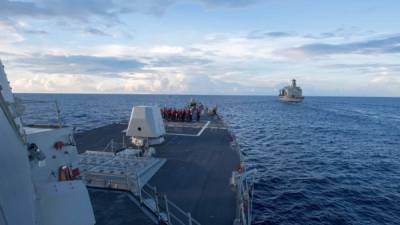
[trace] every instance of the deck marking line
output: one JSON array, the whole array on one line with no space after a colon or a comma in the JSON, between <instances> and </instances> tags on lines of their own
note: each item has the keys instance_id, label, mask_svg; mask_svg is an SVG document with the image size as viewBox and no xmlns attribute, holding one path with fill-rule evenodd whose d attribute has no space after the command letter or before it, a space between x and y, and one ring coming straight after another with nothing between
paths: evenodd
<instances>
[{"instance_id":1,"label":"deck marking line","mask_svg":"<svg viewBox=\"0 0 400 225\"><path fill-rule=\"evenodd\" d=\"M201 136L204 131L209 125L212 122L208 121L207 122L197 134L189 134L173 133L166 133L166 135L184 136L196 137Z\"/></svg>"},{"instance_id":2,"label":"deck marking line","mask_svg":"<svg viewBox=\"0 0 400 225\"><path fill-rule=\"evenodd\" d=\"M208 126L210 123L210 121L207 121L207 122L199 132L197 135L198 136L200 136Z\"/></svg>"},{"instance_id":3,"label":"deck marking line","mask_svg":"<svg viewBox=\"0 0 400 225\"><path fill-rule=\"evenodd\" d=\"M190 136L195 137L199 135L190 134L186 134L174 133L165 133L168 135L183 136Z\"/></svg>"}]
</instances>

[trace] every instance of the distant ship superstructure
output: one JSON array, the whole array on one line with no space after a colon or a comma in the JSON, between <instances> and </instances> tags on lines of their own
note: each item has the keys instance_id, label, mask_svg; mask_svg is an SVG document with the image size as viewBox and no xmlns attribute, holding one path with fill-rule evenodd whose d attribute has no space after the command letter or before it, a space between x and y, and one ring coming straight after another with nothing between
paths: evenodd
<instances>
[{"instance_id":1,"label":"distant ship superstructure","mask_svg":"<svg viewBox=\"0 0 400 225\"><path fill-rule=\"evenodd\" d=\"M279 98L281 101L290 102L299 102L303 101L304 97L302 94L302 89L298 86L297 86L295 78L294 80L293 78L292 83L290 86L287 86L280 90L279 94Z\"/></svg>"}]
</instances>

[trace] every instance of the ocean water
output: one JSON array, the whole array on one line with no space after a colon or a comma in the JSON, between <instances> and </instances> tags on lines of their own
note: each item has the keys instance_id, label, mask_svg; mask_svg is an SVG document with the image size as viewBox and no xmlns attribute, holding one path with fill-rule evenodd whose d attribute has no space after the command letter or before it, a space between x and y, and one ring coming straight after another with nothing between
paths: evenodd
<instances>
[{"instance_id":1,"label":"ocean water","mask_svg":"<svg viewBox=\"0 0 400 225\"><path fill-rule=\"evenodd\" d=\"M60 105L63 123L74 125L80 131L123 120L128 120L132 105L182 106L192 97L208 105L218 105L220 111L236 136L250 168L257 168L258 174L255 186L254 207L254 224L400 224L400 98L361 98L339 97L307 97L302 104L290 104L278 102L275 97L255 96L179 96L157 95L73 95L51 94L18 94L22 99L52 100L56 99ZM27 106L26 122L41 120L34 115L38 113L54 117L50 109L43 106Z\"/></svg>"}]
</instances>

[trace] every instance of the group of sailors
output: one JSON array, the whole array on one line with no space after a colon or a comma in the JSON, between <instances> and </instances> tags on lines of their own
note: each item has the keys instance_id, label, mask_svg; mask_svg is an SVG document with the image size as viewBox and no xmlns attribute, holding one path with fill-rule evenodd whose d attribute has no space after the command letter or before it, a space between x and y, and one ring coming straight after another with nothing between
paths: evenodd
<instances>
[{"instance_id":1,"label":"group of sailors","mask_svg":"<svg viewBox=\"0 0 400 225\"><path fill-rule=\"evenodd\" d=\"M200 117L203 110L198 107L188 107L180 109L174 108L169 108L165 107L161 109L161 111L162 117L166 120L170 121L183 122L192 122L193 120L200 121Z\"/></svg>"},{"instance_id":2,"label":"group of sailors","mask_svg":"<svg viewBox=\"0 0 400 225\"><path fill-rule=\"evenodd\" d=\"M204 110L204 106L200 103L196 102L194 99L191 99L190 103L184 108L179 109L175 108L169 108L165 107L161 109L161 113L163 118L166 120L171 121L188 122L192 122L193 120L200 121L201 114L202 114Z\"/></svg>"}]
</instances>

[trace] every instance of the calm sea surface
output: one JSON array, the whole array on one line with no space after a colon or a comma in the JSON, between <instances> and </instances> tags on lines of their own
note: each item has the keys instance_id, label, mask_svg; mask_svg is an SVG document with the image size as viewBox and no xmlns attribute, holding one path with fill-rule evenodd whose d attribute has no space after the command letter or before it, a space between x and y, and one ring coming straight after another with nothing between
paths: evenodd
<instances>
[{"instance_id":1,"label":"calm sea surface","mask_svg":"<svg viewBox=\"0 0 400 225\"><path fill-rule=\"evenodd\" d=\"M400 224L400 98L363 98L331 97L308 97L302 104L286 104L277 101L275 97L247 96L193 96L207 105L218 105L220 112L235 133L250 168L257 168L259 172L255 190L255 200L254 205L255 213L254 224ZM17 94L24 99L49 100L58 100L61 108L63 122L77 127L78 131L128 119L132 105L181 106L188 102L191 96L143 95L73 95L51 94ZM26 122L40 120L36 114L51 116L49 108L43 104L27 107Z\"/></svg>"}]
</instances>

